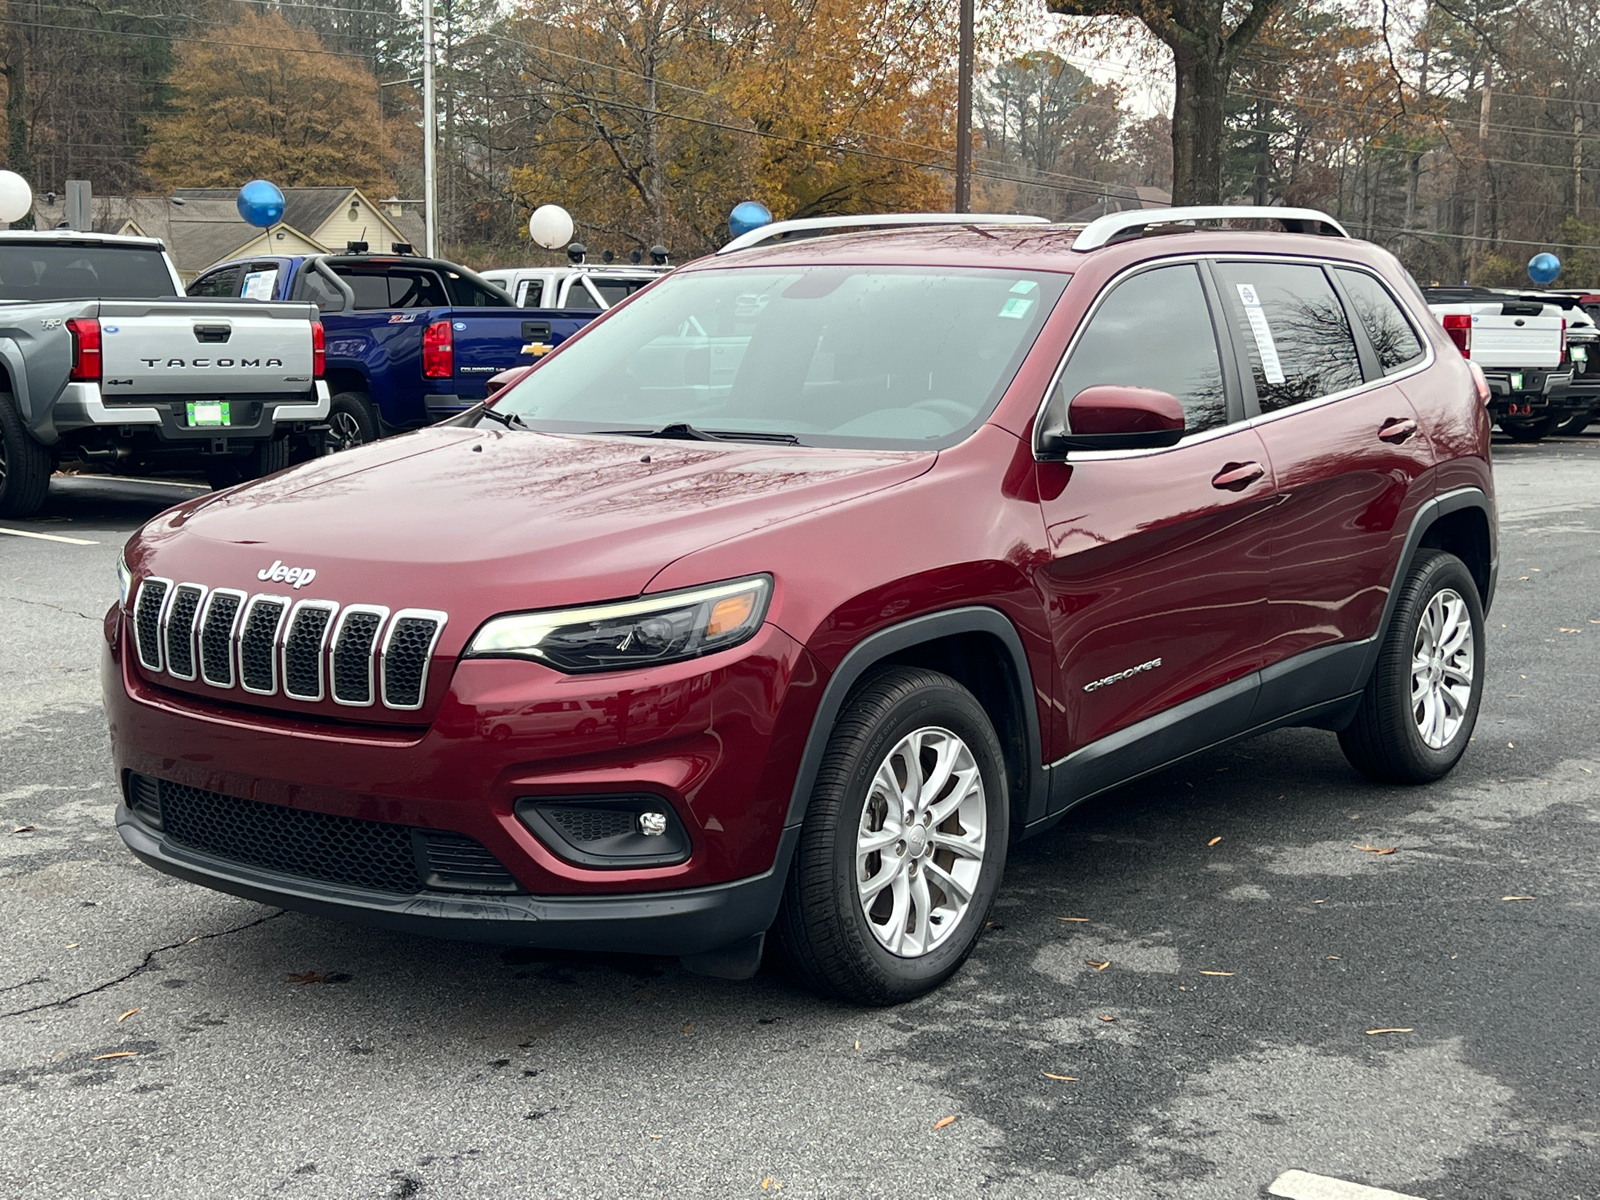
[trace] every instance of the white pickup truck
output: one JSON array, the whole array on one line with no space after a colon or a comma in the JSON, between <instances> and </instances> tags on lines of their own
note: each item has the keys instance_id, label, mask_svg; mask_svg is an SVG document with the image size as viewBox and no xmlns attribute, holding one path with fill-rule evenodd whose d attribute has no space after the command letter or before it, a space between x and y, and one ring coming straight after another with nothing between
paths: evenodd
<instances>
[{"instance_id":1,"label":"white pickup truck","mask_svg":"<svg viewBox=\"0 0 1600 1200\"><path fill-rule=\"evenodd\" d=\"M1482 368L1491 388L1490 414L1514 441L1537 441L1591 405L1591 398L1573 390L1574 366L1567 344L1568 317L1561 305L1535 293L1472 287L1431 287L1423 291L1430 307L1460 351Z\"/></svg>"},{"instance_id":2,"label":"white pickup truck","mask_svg":"<svg viewBox=\"0 0 1600 1200\"><path fill-rule=\"evenodd\" d=\"M64 463L79 462L134 474L159 469L199 470L218 487L284 468L297 448L307 456L319 451L330 395L322 376L322 327L311 303L269 303L239 299L187 299L171 260L158 239L60 230L0 232L0 516L27 516L43 506L51 472Z\"/></svg>"}]
</instances>

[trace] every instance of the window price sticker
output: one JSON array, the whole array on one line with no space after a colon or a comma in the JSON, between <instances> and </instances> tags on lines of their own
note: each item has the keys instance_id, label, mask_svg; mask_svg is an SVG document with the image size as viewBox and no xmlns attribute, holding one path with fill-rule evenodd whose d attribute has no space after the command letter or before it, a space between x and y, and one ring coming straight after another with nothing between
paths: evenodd
<instances>
[{"instance_id":1,"label":"window price sticker","mask_svg":"<svg viewBox=\"0 0 1600 1200\"><path fill-rule=\"evenodd\" d=\"M1286 380L1271 331L1254 286L1246 283L1238 283L1236 287L1255 341L1266 380L1270 384L1284 384Z\"/></svg>"}]
</instances>

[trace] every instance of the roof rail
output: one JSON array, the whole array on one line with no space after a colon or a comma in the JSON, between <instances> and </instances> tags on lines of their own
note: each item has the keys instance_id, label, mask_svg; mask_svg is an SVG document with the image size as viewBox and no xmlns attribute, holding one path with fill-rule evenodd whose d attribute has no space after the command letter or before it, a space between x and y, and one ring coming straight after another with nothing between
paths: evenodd
<instances>
[{"instance_id":1,"label":"roof rail","mask_svg":"<svg viewBox=\"0 0 1600 1200\"><path fill-rule=\"evenodd\" d=\"M942 213L910 213L808 218L776 222L763 226L739 236L715 252L721 255L743 250L762 243L792 235L815 236L864 229L978 225L997 226L1048 225L1046 218L1036 216L1001 214Z\"/></svg>"},{"instance_id":2,"label":"roof rail","mask_svg":"<svg viewBox=\"0 0 1600 1200\"><path fill-rule=\"evenodd\" d=\"M1343 226L1331 216L1314 209L1259 206L1194 206L1157 209L1135 210L1113 213L1098 218L1087 225L1074 241L1072 249L1082 251L1097 249L1115 242L1138 236L1151 226L1222 220L1273 220L1281 222L1291 233L1323 233L1346 238L1350 236Z\"/></svg>"}]
</instances>

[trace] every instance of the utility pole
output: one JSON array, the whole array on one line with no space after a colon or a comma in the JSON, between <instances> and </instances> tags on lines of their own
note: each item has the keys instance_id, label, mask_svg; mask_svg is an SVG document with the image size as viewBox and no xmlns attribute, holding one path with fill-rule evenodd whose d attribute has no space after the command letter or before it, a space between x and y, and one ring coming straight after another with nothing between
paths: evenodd
<instances>
[{"instance_id":1,"label":"utility pole","mask_svg":"<svg viewBox=\"0 0 1600 1200\"><path fill-rule=\"evenodd\" d=\"M437 181L436 144L436 103L434 73L434 49L433 0L422 0L423 77L424 192L425 249L429 257L437 257Z\"/></svg>"},{"instance_id":2,"label":"utility pole","mask_svg":"<svg viewBox=\"0 0 1600 1200\"><path fill-rule=\"evenodd\" d=\"M1483 160L1477 195L1474 206L1473 227L1473 238L1470 249L1468 282L1476 285L1476 275L1482 231L1483 192L1488 172L1487 144L1492 97L1491 63L1486 62L1484 67L1479 129L1479 146L1480 156Z\"/></svg>"},{"instance_id":3,"label":"utility pole","mask_svg":"<svg viewBox=\"0 0 1600 1200\"><path fill-rule=\"evenodd\" d=\"M1581 109L1576 109L1574 119L1574 147L1573 160L1574 182L1574 202L1573 215L1575 219L1581 218L1581 205L1583 154L1582 136L1583 132L1583 117Z\"/></svg>"},{"instance_id":4,"label":"utility pole","mask_svg":"<svg viewBox=\"0 0 1600 1200\"><path fill-rule=\"evenodd\" d=\"M975 0L960 0L957 136L954 209L958 213L971 212L971 178L972 132L971 124L973 92Z\"/></svg>"}]
</instances>

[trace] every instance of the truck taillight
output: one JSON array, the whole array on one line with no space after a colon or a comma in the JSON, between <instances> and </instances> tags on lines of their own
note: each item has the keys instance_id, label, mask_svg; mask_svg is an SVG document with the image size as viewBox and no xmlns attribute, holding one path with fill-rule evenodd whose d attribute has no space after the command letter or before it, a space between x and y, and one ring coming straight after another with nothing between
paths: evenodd
<instances>
[{"instance_id":1,"label":"truck taillight","mask_svg":"<svg viewBox=\"0 0 1600 1200\"><path fill-rule=\"evenodd\" d=\"M95 318L71 318L65 323L71 335L72 353L70 379L75 381L99 382L102 377L102 343L100 322Z\"/></svg>"},{"instance_id":2,"label":"truck taillight","mask_svg":"<svg viewBox=\"0 0 1600 1200\"><path fill-rule=\"evenodd\" d=\"M1492 391L1485 375L1478 363L1468 360L1468 364L1480 404L1487 406L1492 398Z\"/></svg>"},{"instance_id":3,"label":"truck taillight","mask_svg":"<svg viewBox=\"0 0 1600 1200\"><path fill-rule=\"evenodd\" d=\"M1567 337L1568 325L1567 321L1563 316L1561 324L1561 352L1560 361L1565 362L1568 357L1568 346Z\"/></svg>"},{"instance_id":4,"label":"truck taillight","mask_svg":"<svg viewBox=\"0 0 1600 1200\"><path fill-rule=\"evenodd\" d=\"M1470 314L1446 314L1442 320L1443 327L1464 358L1470 358L1472 318Z\"/></svg>"},{"instance_id":5,"label":"truck taillight","mask_svg":"<svg viewBox=\"0 0 1600 1200\"><path fill-rule=\"evenodd\" d=\"M311 322L313 378L318 379L324 378L326 365L325 328L319 319Z\"/></svg>"},{"instance_id":6,"label":"truck taillight","mask_svg":"<svg viewBox=\"0 0 1600 1200\"><path fill-rule=\"evenodd\" d=\"M423 377L429 379L451 379L454 373L452 325L447 319L431 323L424 331L422 347Z\"/></svg>"}]
</instances>

